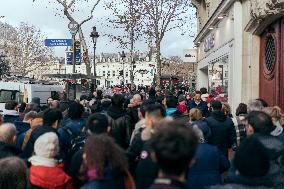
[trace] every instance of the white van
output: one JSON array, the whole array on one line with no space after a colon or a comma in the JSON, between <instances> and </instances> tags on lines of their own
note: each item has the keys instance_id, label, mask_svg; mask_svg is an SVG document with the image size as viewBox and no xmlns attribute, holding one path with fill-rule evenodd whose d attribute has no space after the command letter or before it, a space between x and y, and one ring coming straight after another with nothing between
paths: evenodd
<instances>
[{"instance_id":1,"label":"white van","mask_svg":"<svg viewBox=\"0 0 284 189\"><path fill-rule=\"evenodd\" d=\"M14 100L19 102L23 102L30 103L33 97L40 97L40 103L42 104L46 104L47 102L48 97L54 96L57 93L62 93L64 90L64 85L58 84L49 84L37 83L33 84L17 81L0 81L0 110L3 110L4 108L5 103L10 100Z\"/></svg>"}]
</instances>

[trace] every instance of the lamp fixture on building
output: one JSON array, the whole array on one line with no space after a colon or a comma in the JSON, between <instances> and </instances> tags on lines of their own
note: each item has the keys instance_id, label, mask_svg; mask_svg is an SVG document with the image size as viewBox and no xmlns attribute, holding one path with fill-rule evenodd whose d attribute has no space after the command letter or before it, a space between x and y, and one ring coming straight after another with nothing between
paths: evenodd
<instances>
[{"instance_id":1,"label":"lamp fixture on building","mask_svg":"<svg viewBox=\"0 0 284 189\"><path fill-rule=\"evenodd\" d=\"M209 27L209 30L213 30L215 28L213 27Z\"/></svg>"}]
</instances>

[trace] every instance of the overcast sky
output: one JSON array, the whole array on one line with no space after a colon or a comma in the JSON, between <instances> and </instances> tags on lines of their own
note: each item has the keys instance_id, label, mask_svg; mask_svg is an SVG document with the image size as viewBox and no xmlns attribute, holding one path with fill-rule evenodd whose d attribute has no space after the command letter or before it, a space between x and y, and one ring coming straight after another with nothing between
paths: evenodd
<instances>
[{"instance_id":1,"label":"overcast sky","mask_svg":"<svg viewBox=\"0 0 284 189\"><path fill-rule=\"evenodd\" d=\"M68 21L66 17L55 16L56 8L60 8L60 6L53 4L48 3L48 1L56 1L54 0L37 0L38 2L33 3L32 0L1 0L0 12L0 16L5 16L5 18L0 20L17 27L20 22L27 22L40 28L47 38L53 39L70 38L70 34L67 27L68 25ZM187 35L182 36L180 31L176 30L172 32L167 34L162 45L162 55L167 56L173 56L175 55L182 56L183 49L193 48L193 38L186 36ZM91 40L89 36L93 26L96 25L99 33L105 33L103 32L112 28L105 28L102 24L104 17L108 16L108 12L105 11L102 4L96 8L95 13L95 18L83 26L84 33L86 37L89 45L91 44ZM121 49L118 49L116 44L110 43L108 37L99 37L97 47L97 52L111 53L121 51ZM83 18L87 16L89 11L88 7L85 3L80 10L81 10L78 14L78 18ZM56 47L55 50L57 56L64 57L65 47ZM138 49L145 52L146 48L145 45L139 45Z\"/></svg>"}]
</instances>

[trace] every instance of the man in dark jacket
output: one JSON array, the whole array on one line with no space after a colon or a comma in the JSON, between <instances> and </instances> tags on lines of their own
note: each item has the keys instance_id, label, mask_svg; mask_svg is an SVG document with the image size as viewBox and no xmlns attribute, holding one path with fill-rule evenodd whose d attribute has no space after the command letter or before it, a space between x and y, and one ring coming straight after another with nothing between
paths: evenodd
<instances>
[{"instance_id":1,"label":"man in dark jacket","mask_svg":"<svg viewBox=\"0 0 284 189\"><path fill-rule=\"evenodd\" d=\"M25 148L22 155L23 158L30 158L32 154L34 151L34 144L38 137L39 137L43 134L47 133L48 132L53 132L57 134L57 129L59 128L61 119L62 119L62 112L61 114L60 110L54 109L47 109L43 114L43 126L38 127L32 131L32 132Z\"/></svg>"},{"instance_id":2,"label":"man in dark jacket","mask_svg":"<svg viewBox=\"0 0 284 189\"><path fill-rule=\"evenodd\" d=\"M142 102L142 99L140 94L135 94L130 102L132 102L128 105L128 109L127 114L129 115L131 123L131 129L134 130L135 125L139 120L138 113L138 109L140 106Z\"/></svg>"},{"instance_id":3,"label":"man in dark jacket","mask_svg":"<svg viewBox=\"0 0 284 189\"><path fill-rule=\"evenodd\" d=\"M154 156L157 164L159 168L159 174L156 178L150 189L163 189L167 188L176 189L186 189L185 181L185 177L188 165L190 165L194 156L198 143L198 139L195 133L192 129L187 128L182 125L178 125L174 122L170 122L167 124L163 125L163 128L159 130L153 138L151 143L152 151L152 156Z\"/></svg>"},{"instance_id":4,"label":"man in dark jacket","mask_svg":"<svg viewBox=\"0 0 284 189\"><path fill-rule=\"evenodd\" d=\"M19 156L21 151L15 146L16 142L16 128L13 124L9 123L5 123L7 124L2 124L0 127L0 159L12 156Z\"/></svg>"},{"instance_id":5,"label":"man in dark jacket","mask_svg":"<svg viewBox=\"0 0 284 189\"><path fill-rule=\"evenodd\" d=\"M201 110L202 111L203 117L208 117L210 115L207 104L206 102L202 101L201 97L201 93L200 91L196 91L194 98L194 99L189 101L188 106L189 110L193 108L197 108Z\"/></svg>"},{"instance_id":6,"label":"man in dark jacket","mask_svg":"<svg viewBox=\"0 0 284 189\"><path fill-rule=\"evenodd\" d=\"M246 119L247 121L246 127L247 135L250 136L255 136L269 151L269 153L270 161L273 166L273 167L277 167L283 171L283 166L279 164L279 159L283 159L284 158L283 153L284 155L284 146L282 142L276 137L271 135L271 131L273 131L275 127L273 124L271 117L267 114L263 112L259 111L253 111L248 114L248 115Z\"/></svg>"},{"instance_id":7,"label":"man in dark jacket","mask_svg":"<svg viewBox=\"0 0 284 189\"><path fill-rule=\"evenodd\" d=\"M111 133L117 144L124 149L126 149L129 145L132 131L131 128L130 118L123 109L124 98L123 95L119 94L115 94L112 98L112 104L109 108L107 112L108 120L109 120L109 124L111 127Z\"/></svg>"},{"instance_id":8,"label":"man in dark jacket","mask_svg":"<svg viewBox=\"0 0 284 189\"><path fill-rule=\"evenodd\" d=\"M209 141L209 143L217 146L221 152L223 152L226 157L228 157L228 150L231 148L235 141L236 136L236 132L232 120L228 117L221 111L222 107L222 103L218 101L213 101L211 104L213 111L210 117L206 118L207 123L211 130L212 137Z\"/></svg>"},{"instance_id":9,"label":"man in dark jacket","mask_svg":"<svg viewBox=\"0 0 284 189\"><path fill-rule=\"evenodd\" d=\"M76 102L72 102L69 106L68 113L68 120L66 121L66 125L58 130L59 136L59 138L61 146L60 146L62 151L67 154L68 151L71 146L70 145L71 139L81 134L83 129L85 126L85 121L82 117L84 112L84 106Z\"/></svg>"},{"instance_id":10,"label":"man in dark jacket","mask_svg":"<svg viewBox=\"0 0 284 189\"><path fill-rule=\"evenodd\" d=\"M257 137L251 136L244 140L236 152L235 157L233 163L233 167L228 174L228 184L224 186L216 186L211 189L232 189L230 188L239 189L268 189L272 188L277 189L283 189L283 176L279 170L274 167L269 163L270 159L270 153L264 145L259 141Z\"/></svg>"}]
</instances>

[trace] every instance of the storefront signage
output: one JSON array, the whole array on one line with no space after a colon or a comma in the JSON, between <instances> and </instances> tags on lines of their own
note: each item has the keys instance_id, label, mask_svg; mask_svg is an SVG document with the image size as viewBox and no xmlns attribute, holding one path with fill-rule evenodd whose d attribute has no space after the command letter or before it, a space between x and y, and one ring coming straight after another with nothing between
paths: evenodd
<instances>
[{"instance_id":1,"label":"storefront signage","mask_svg":"<svg viewBox=\"0 0 284 189\"><path fill-rule=\"evenodd\" d=\"M207 52L213 48L214 48L215 42L215 35L213 34L211 34L205 39L204 44L204 52Z\"/></svg>"}]
</instances>

